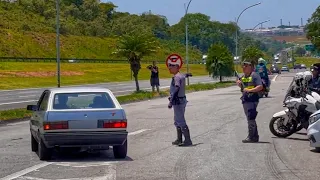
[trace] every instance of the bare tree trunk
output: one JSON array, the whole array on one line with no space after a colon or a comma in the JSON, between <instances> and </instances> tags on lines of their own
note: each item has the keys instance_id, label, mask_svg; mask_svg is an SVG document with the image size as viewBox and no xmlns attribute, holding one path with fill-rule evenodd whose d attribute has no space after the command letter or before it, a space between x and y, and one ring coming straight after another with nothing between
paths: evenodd
<instances>
[{"instance_id":1,"label":"bare tree trunk","mask_svg":"<svg viewBox=\"0 0 320 180\"><path fill-rule=\"evenodd\" d=\"M136 88L136 90L137 92L141 90L140 89L138 79L138 74L134 73L134 75L133 75L135 80Z\"/></svg>"},{"instance_id":2,"label":"bare tree trunk","mask_svg":"<svg viewBox=\"0 0 320 180\"><path fill-rule=\"evenodd\" d=\"M138 79L138 75L139 71L141 68L140 59L136 58L138 57L133 57L130 62L131 62L131 70L132 70L135 81L136 87L136 91L140 91L140 89Z\"/></svg>"}]
</instances>

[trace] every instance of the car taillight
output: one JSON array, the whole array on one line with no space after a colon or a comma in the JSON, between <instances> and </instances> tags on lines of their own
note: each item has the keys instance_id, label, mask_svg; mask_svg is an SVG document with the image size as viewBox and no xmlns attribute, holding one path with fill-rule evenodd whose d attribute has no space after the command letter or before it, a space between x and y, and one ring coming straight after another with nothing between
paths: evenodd
<instances>
[{"instance_id":1,"label":"car taillight","mask_svg":"<svg viewBox=\"0 0 320 180\"><path fill-rule=\"evenodd\" d=\"M104 122L103 124L103 128L126 128L127 126L127 122Z\"/></svg>"},{"instance_id":2,"label":"car taillight","mask_svg":"<svg viewBox=\"0 0 320 180\"><path fill-rule=\"evenodd\" d=\"M43 125L44 130L55 130L64 129L68 129L68 122L66 121L61 121L59 122L45 122Z\"/></svg>"}]
</instances>

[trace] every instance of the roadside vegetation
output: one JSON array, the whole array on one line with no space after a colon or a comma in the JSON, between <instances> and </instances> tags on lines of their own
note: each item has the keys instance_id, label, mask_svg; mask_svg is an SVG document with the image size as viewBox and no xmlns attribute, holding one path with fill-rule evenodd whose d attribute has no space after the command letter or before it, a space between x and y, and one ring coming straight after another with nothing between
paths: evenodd
<instances>
[{"instance_id":1,"label":"roadside vegetation","mask_svg":"<svg viewBox=\"0 0 320 180\"><path fill-rule=\"evenodd\" d=\"M170 90L166 89L157 93L153 93L149 91L141 91L135 92L131 94L122 96L117 96L118 101L122 104L130 103L140 101L153 99L158 98L164 98L169 96L169 91ZM229 81L224 81L226 82L210 83L203 83L193 84L186 87L186 93L194 92L198 91L213 90L219 88L223 88L231 86L235 84L235 82ZM15 109L0 111L0 120L4 121L15 120L21 120L30 117L32 113L31 111L27 111L25 107L21 109Z\"/></svg>"},{"instance_id":2,"label":"roadside vegetation","mask_svg":"<svg viewBox=\"0 0 320 180\"><path fill-rule=\"evenodd\" d=\"M64 0L60 2L60 18L61 22L60 26L61 40L61 57L66 58L88 58L111 59L119 59L111 53L116 49L117 43L122 36L137 30L143 30L152 33L158 43L160 48L153 54L145 56L142 60L151 60L164 61L167 56L172 53L178 53L184 57L185 32L184 28L186 21L188 21L190 50L189 49L190 60L201 60L201 55L206 54L212 43L221 42L226 45L231 52L235 52L235 44L234 40L235 32L238 31L239 35L239 50L241 51L250 45L254 45L264 51L270 53L275 52L287 46L285 43L270 39L262 41L247 34L240 32L238 27L232 22L224 23L214 20L202 13L190 13L186 16L182 17L177 24L170 26L165 16L155 14L150 11L138 15L117 11L117 5L110 2L106 2L89 0ZM55 57L55 42L56 22L55 0L21 0L17 1L0 1L0 56L27 57L46 57L50 58Z\"/></svg>"},{"instance_id":3,"label":"roadside vegetation","mask_svg":"<svg viewBox=\"0 0 320 180\"><path fill-rule=\"evenodd\" d=\"M24 62L26 63L6 62L0 63L0 89L15 89L37 87L52 87L56 86L56 63L32 63ZM128 64L121 64L117 63L113 64L105 63L61 63L61 85L64 86L68 85L87 84L109 82L130 81L135 78L131 78L130 67ZM209 75L205 70L205 65L197 64L193 64L189 66L189 71L195 76ZM139 75L139 80L148 80L150 77L150 71L146 68L149 64L142 63ZM168 71L165 64L158 64L160 78L170 78L171 76ZM184 66L181 71L186 73L186 66Z\"/></svg>"}]
</instances>

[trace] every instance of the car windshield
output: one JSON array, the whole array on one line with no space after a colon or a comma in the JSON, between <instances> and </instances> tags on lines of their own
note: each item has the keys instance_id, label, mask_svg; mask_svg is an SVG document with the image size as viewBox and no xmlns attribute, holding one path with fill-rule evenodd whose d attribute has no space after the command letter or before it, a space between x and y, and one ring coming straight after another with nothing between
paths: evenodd
<instances>
[{"instance_id":1,"label":"car windshield","mask_svg":"<svg viewBox=\"0 0 320 180\"><path fill-rule=\"evenodd\" d=\"M82 93L58 93L54 95L53 109L87 109L106 108L115 108L115 105L109 94L105 92L92 92L84 93L80 92Z\"/></svg>"}]
</instances>

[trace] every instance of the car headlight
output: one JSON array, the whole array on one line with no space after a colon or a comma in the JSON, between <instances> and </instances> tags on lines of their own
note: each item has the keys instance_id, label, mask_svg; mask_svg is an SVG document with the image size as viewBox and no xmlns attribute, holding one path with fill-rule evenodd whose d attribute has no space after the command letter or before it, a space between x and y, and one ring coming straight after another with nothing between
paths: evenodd
<instances>
[{"instance_id":1,"label":"car headlight","mask_svg":"<svg viewBox=\"0 0 320 180\"><path fill-rule=\"evenodd\" d=\"M309 120L309 124L312 124L316 122L320 119L320 113L318 114L316 114L310 117Z\"/></svg>"}]
</instances>

